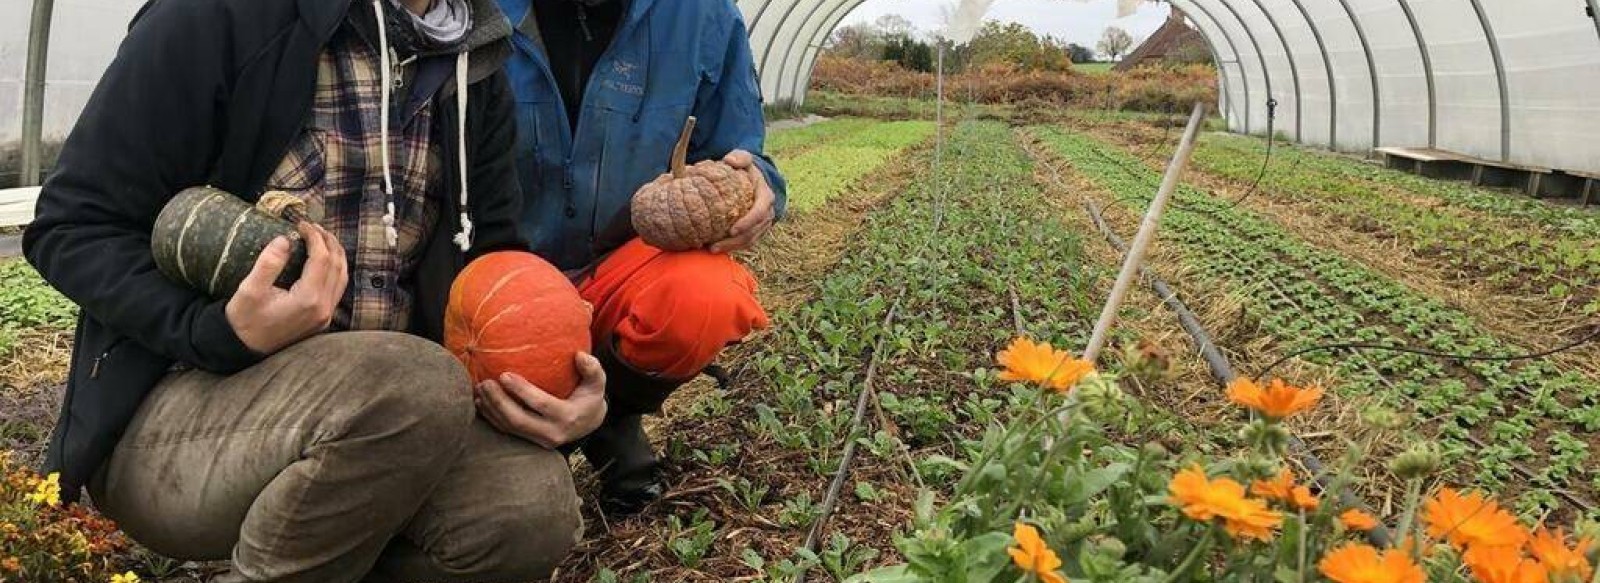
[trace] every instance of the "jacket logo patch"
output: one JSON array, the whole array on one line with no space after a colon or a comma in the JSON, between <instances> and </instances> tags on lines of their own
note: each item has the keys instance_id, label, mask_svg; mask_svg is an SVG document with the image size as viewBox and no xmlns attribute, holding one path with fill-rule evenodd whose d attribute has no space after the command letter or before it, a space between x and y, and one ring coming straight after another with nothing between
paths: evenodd
<instances>
[{"instance_id":1,"label":"jacket logo patch","mask_svg":"<svg viewBox=\"0 0 1600 583\"><path fill-rule=\"evenodd\" d=\"M611 79L604 79L601 84L606 89L634 96L642 96L644 93L644 86L636 84L621 82Z\"/></svg>"},{"instance_id":2,"label":"jacket logo patch","mask_svg":"<svg viewBox=\"0 0 1600 583\"><path fill-rule=\"evenodd\" d=\"M618 59L612 62L612 68L614 73L623 77L631 80L635 71L637 70L637 64L627 61Z\"/></svg>"}]
</instances>

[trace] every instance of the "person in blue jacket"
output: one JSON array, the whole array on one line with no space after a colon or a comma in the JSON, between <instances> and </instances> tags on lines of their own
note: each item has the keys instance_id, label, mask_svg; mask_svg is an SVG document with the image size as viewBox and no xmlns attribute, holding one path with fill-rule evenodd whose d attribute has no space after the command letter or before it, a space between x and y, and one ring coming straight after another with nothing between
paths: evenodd
<instances>
[{"instance_id":1,"label":"person in blue jacket","mask_svg":"<svg viewBox=\"0 0 1600 583\"><path fill-rule=\"evenodd\" d=\"M655 455L640 424L641 415L657 412L669 393L705 370L728 345L767 325L767 317L755 297L755 279L729 253L752 247L785 210L785 182L770 159L762 153L765 130L760 93L744 20L731 0L497 0L516 31L507 71L516 100L517 168L525 196L519 225L534 251L568 273L594 308L594 352L606 368L609 409L605 422L580 446L602 479L602 506L616 514L633 513L663 495ZM640 187L666 172L675 141L689 116L698 118L690 143L689 163L716 158L749 173L757 186L757 203L723 240L698 251L664 252L638 240L631 224L630 200Z\"/></svg>"}]
</instances>

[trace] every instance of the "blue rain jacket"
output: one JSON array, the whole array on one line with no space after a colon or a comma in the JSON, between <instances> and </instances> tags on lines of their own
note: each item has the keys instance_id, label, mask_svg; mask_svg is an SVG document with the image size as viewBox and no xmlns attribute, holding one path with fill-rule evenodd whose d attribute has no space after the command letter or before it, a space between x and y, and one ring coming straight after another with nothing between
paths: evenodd
<instances>
[{"instance_id":1,"label":"blue rain jacket","mask_svg":"<svg viewBox=\"0 0 1600 583\"><path fill-rule=\"evenodd\" d=\"M786 182L763 152L765 131L760 92L743 17L730 0L632 0L611 44L597 63L586 88L575 135L530 12L530 0L498 0L517 30L513 38L514 52L506 67L517 102L517 168L524 193L521 226L534 251L564 270L586 267L634 237L629 206L635 190L668 170L670 154L688 115L698 117L687 160L719 159L734 149L752 151L776 195L777 214L782 217L786 203Z\"/></svg>"}]
</instances>

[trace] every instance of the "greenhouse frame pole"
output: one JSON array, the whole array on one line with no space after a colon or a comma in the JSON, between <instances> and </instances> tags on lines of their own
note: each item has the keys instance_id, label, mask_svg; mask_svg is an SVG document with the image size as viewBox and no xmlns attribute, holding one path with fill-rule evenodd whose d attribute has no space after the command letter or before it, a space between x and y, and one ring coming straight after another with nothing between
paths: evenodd
<instances>
[{"instance_id":1,"label":"greenhouse frame pole","mask_svg":"<svg viewBox=\"0 0 1600 583\"><path fill-rule=\"evenodd\" d=\"M818 0L810 3L810 7L802 16L798 16L790 42L786 43L778 62L779 71L778 84L778 89L780 93L786 85L792 85L788 76L798 72L791 70L790 65L795 46L805 41L809 46L807 28L822 8L827 4L827 0ZM786 18L778 24L781 26L788 23L790 19ZM848 2L848 0L838 0L836 5L841 5ZM789 102L795 101L792 91L789 96ZM803 53L807 49L801 49Z\"/></svg>"},{"instance_id":2,"label":"greenhouse frame pole","mask_svg":"<svg viewBox=\"0 0 1600 583\"><path fill-rule=\"evenodd\" d=\"M1301 88L1301 79L1293 52L1277 20L1261 0L1253 0L1257 7L1265 16L1269 24L1273 29L1285 52L1285 57L1290 67L1294 87L1296 124L1295 125L1295 142L1304 142L1303 135L1303 96Z\"/></svg>"},{"instance_id":3,"label":"greenhouse frame pole","mask_svg":"<svg viewBox=\"0 0 1600 583\"><path fill-rule=\"evenodd\" d=\"M1301 14L1317 43L1327 76L1328 88L1330 100L1329 111L1329 148L1337 150L1338 122L1338 94L1334 69L1325 41L1321 33L1302 0L1291 0Z\"/></svg>"},{"instance_id":4,"label":"greenhouse frame pole","mask_svg":"<svg viewBox=\"0 0 1600 583\"><path fill-rule=\"evenodd\" d=\"M1595 23L1597 35L1600 35L1600 0L1587 0L1588 7L1587 10L1588 14Z\"/></svg>"},{"instance_id":5,"label":"greenhouse frame pole","mask_svg":"<svg viewBox=\"0 0 1600 583\"><path fill-rule=\"evenodd\" d=\"M1224 40L1228 45L1233 56L1233 62L1240 70L1244 93L1244 108L1243 133L1249 135L1251 128L1251 87L1241 54L1238 50L1237 45L1221 22L1202 4L1196 0L1189 0L1188 3L1199 9L1218 31L1223 36ZM1268 74L1263 70L1264 75Z\"/></svg>"},{"instance_id":6,"label":"greenhouse frame pole","mask_svg":"<svg viewBox=\"0 0 1600 583\"><path fill-rule=\"evenodd\" d=\"M1489 18L1482 5L1481 0L1470 0L1483 29L1491 54L1495 68L1500 100L1501 120L1501 162L1509 162L1511 157L1511 110L1509 100L1509 90L1502 51Z\"/></svg>"},{"instance_id":7,"label":"greenhouse frame pole","mask_svg":"<svg viewBox=\"0 0 1600 583\"><path fill-rule=\"evenodd\" d=\"M818 55L827 35L831 33L838 23L856 7L860 5L864 0L854 0L837 5L825 18L823 26L813 38L807 49L803 54L794 81L790 90L794 100L798 103L803 103L804 94L814 73ZM845 9L840 12L841 7Z\"/></svg>"},{"instance_id":8,"label":"greenhouse frame pole","mask_svg":"<svg viewBox=\"0 0 1600 583\"><path fill-rule=\"evenodd\" d=\"M1233 15L1243 29L1255 52L1265 80L1266 90L1269 101L1275 99L1273 91L1272 73L1267 64L1261 45L1249 24L1243 19L1241 14L1227 0L1221 0L1217 2ZM1271 118L1273 111L1269 103L1268 110L1268 126L1270 134L1273 125Z\"/></svg>"},{"instance_id":9,"label":"greenhouse frame pole","mask_svg":"<svg viewBox=\"0 0 1600 583\"><path fill-rule=\"evenodd\" d=\"M1368 67L1371 82L1373 101L1373 137L1368 152L1382 146L1382 103L1380 80L1376 67L1374 54L1366 32L1355 12L1348 0L1338 0L1356 31L1363 50Z\"/></svg>"},{"instance_id":10,"label":"greenhouse frame pole","mask_svg":"<svg viewBox=\"0 0 1600 583\"><path fill-rule=\"evenodd\" d=\"M1200 32L1200 37L1206 45L1217 67L1220 91L1219 98L1219 112L1223 117L1225 124L1231 127L1231 122L1235 114L1233 110L1235 100L1231 95L1231 85L1228 78L1225 65L1229 63L1238 63L1235 61L1224 61L1213 39L1202 31L1196 21L1194 25L1195 30ZM1192 19L1186 11L1174 6L1175 10L1182 12L1186 18Z\"/></svg>"},{"instance_id":11,"label":"greenhouse frame pole","mask_svg":"<svg viewBox=\"0 0 1600 583\"><path fill-rule=\"evenodd\" d=\"M47 57L54 0L34 0L29 37L24 90L24 108L23 112L20 181L21 186L35 186L40 184L43 162L42 148L43 120L47 70Z\"/></svg>"},{"instance_id":12,"label":"greenhouse frame pole","mask_svg":"<svg viewBox=\"0 0 1600 583\"><path fill-rule=\"evenodd\" d=\"M1414 13L1408 0L1396 0L1405 13L1418 46L1424 69L1428 92L1429 108L1429 148L1437 148L1438 118L1438 106L1435 74L1431 57L1431 52L1425 41L1419 22Z\"/></svg>"}]
</instances>

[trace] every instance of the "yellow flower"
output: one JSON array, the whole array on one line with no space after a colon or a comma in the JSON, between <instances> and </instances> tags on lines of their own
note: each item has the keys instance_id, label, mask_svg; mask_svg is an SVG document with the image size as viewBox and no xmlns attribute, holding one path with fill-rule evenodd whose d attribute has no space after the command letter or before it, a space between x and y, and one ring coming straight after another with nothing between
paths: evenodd
<instances>
[{"instance_id":1,"label":"yellow flower","mask_svg":"<svg viewBox=\"0 0 1600 583\"><path fill-rule=\"evenodd\" d=\"M59 483L59 472L52 472L34 486L34 491L26 496L31 503L52 507L60 505L60 497L61 489Z\"/></svg>"},{"instance_id":2,"label":"yellow flower","mask_svg":"<svg viewBox=\"0 0 1600 583\"><path fill-rule=\"evenodd\" d=\"M1552 531L1541 527L1536 530L1528 544L1529 551L1549 572L1552 580L1566 581L1568 580L1589 581L1593 573L1593 568L1587 557L1587 553L1593 545L1593 541L1587 538L1580 538L1573 547L1568 547L1566 533L1560 527Z\"/></svg>"},{"instance_id":3,"label":"yellow flower","mask_svg":"<svg viewBox=\"0 0 1600 583\"><path fill-rule=\"evenodd\" d=\"M1388 550L1381 553L1372 546L1350 543L1328 553L1318 564L1318 571L1336 583L1423 583L1426 577L1424 571L1412 561L1406 553L1396 550Z\"/></svg>"},{"instance_id":4,"label":"yellow flower","mask_svg":"<svg viewBox=\"0 0 1600 583\"><path fill-rule=\"evenodd\" d=\"M1434 497L1425 502L1423 508L1428 536L1438 539L1444 539L1459 550L1480 546L1520 548L1527 540L1529 536L1526 529L1508 512L1500 508L1497 503L1476 492L1463 495L1451 488L1444 488Z\"/></svg>"},{"instance_id":5,"label":"yellow flower","mask_svg":"<svg viewBox=\"0 0 1600 583\"><path fill-rule=\"evenodd\" d=\"M1014 528L1014 537L1019 545L1006 550L1018 567L1027 573L1037 576L1042 583L1068 583L1067 579L1056 571L1062 566L1062 562L1053 550L1049 549L1036 527L1017 521Z\"/></svg>"},{"instance_id":6,"label":"yellow flower","mask_svg":"<svg viewBox=\"0 0 1600 583\"><path fill-rule=\"evenodd\" d=\"M1065 392L1094 370L1093 363L1073 358L1069 352L1055 350L1049 343L1036 343L1024 337L1019 337L997 355L997 362L1006 369L998 376L1005 381L1035 383L1058 392Z\"/></svg>"},{"instance_id":7,"label":"yellow flower","mask_svg":"<svg viewBox=\"0 0 1600 583\"><path fill-rule=\"evenodd\" d=\"M8 557L0 561L0 574L17 572L21 571L21 565L20 560L16 557Z\"/></svg>"},{"instance_id":8,"label":"yellow flower","mask_svg":"<svg viewBox=\"0 0 1600 583\"><path fill-rule=\"evenodd\" d=\"M1355 531L1366 532L1375 529L1379 524L1378 519L1372 515L1359 509L1350 509L1341 514L1338 518L1341 524L1347 529Z\"/></svg>"},{"instance_id":9,"label":"yellow flower","mask_svg":"<svg viewBox=\"0 0 1600 583\"><path fill-rule=\"evenodd\" d=\"M1218 518L1223 519L1224 530L1232 537L1242 539L1269 540L1273 530L1281 524L1282 515L1268 509L1264 501L1246 497L1243 485L1224 476L1211 481L1199 466L1193 466L1176 474L1169 484L1170 502L1179 508L1189 518L1199 521L1208 521Z\"/></svg>"},{"instance_id":10,"label":"yellow flower","mask_svg":"<svg viewBox=\"0 0 1600 583\"><path fill-rule=\"evenodd\" d=\"M141 581L140 577L135 572L129 571L122 574L116 574L111 577L110 583L140 583Z\"/></svg>"},{"instance_id":11,"label":"yellow flower","mask_svg":"<svg viewBox=\"0 0 1600 583\"><path fill-rule=\"evenodd\" d=\"M1463 558L1473 575L1479 583L1548 583L1549 577L1546 567L1535 561L1524 557L1519 547L1507 546L1474 546L1465 552Z\"/></svg>"},{"instance_id":12,"label":"yellow flower","mask_svg":"<svg viewBox=\"0 0 1600 583\"><path fill-rule=\"evenodd\" d=\"M1273 480L1258 480L1252 483L1251 493L1257 496L1280 501L1294 509L1310 511L1318 508L1320 504L1319 500L1310 492L1309 488L1295 484L1292 472L1285 467Z\"/></svg>"},{"instance_id":13,"label":"yellow flower","mask_svg":"<svg viewBox=\"0 0 1600 583\"><path fill-rule=\"evenodd\" d=\"M1276 378L1264 389L1249 379L1241 377L1230 383L1227 390L1228 398L1235 403L1252 409L1271 419L1282 419L1315 406L1320 400L1325 392L1319 388L1301 388L1288 385Z\"/></svg>"}]
</instances>

